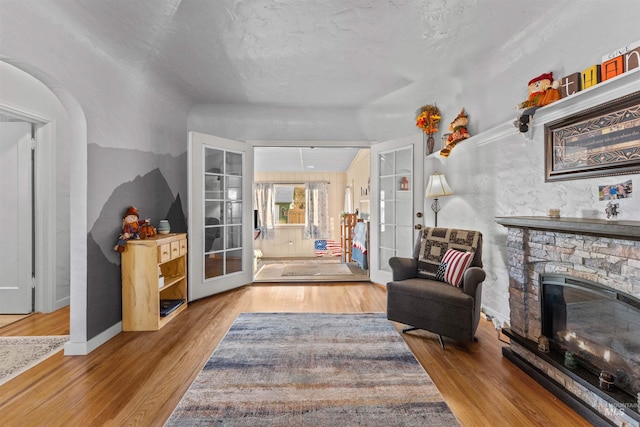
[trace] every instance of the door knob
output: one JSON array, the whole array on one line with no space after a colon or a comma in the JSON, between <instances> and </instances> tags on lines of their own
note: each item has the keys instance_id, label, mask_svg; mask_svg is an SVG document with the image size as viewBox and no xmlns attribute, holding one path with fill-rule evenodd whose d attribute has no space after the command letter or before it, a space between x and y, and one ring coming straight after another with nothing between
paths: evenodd
<instances>
[{"instance_id":1,"label":"door knob","mask_svg":"<svg viewBox=\"0 0 640 427\"><path fill-rule=\"evenodd\" d=\"M421 225L423 224L416 224L414 227L414 229L419 230L421 230L423 226Z\"/></svg>"},{"instance_id":2,"label":"door knob","mask_svg":"<svg viewBox=\"0 0 640 427\"><path fill-rule=\"evenodd\" d=\"M422 212L417 212L416 215L417 218L422 218L423 215Z\"/></svg>"}]
</instances>

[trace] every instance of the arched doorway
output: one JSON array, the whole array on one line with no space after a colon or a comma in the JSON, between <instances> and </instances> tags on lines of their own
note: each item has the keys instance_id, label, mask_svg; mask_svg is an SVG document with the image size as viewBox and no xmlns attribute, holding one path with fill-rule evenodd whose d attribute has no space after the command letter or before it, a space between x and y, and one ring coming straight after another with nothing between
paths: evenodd
<instances>
[{"instance_id":1,"label":"arched doorway","mask_svg":"<svg viewBox=\"0 0 640 427\"><path fill-rule=\"evenodd\" d=\"M71 304L70 341L65 349L66 354L87 354L86 271L87 173L86 120L82 109L76 99L45 73L32 66L4 58L0 62L0 74L4 84L0 88L0 109L38 124L38 143L34 179L36 205L34 220L36 233L35 258L35 270L38 283L35 289L35 310L47 312Z\"/></svg>"}]
</instances>

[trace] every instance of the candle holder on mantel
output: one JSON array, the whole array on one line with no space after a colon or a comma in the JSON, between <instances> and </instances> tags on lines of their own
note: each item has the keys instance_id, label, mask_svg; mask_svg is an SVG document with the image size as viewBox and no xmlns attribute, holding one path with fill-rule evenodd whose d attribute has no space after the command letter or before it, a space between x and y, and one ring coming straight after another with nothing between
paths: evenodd
<instances>
[{"instance_id":1,"label":"candle holder on mantel","mask_svg":"<svg viewBox=\"0 0 640 427\"><path fill-rule=\"evenodd\" d=\"M550 351L548 338L545 336L541 335L538 339L538 349L540 352L547 353Z\"/></svg>"},{"instance_id":2,"label":"candle holder on mantel","mask_svg":"<svg viewBox=\"0 0 640 427\"><path fill-rule=\"evenodd\" d=\"M570 351L566 351L564 364L567 368L572 369L576 369L578 365L577 360L575 357L574 353Z\"/></svg>"},{"instance_id":3,"label":"candle holder on mantel","mask_svg":"<svg viewBox=\"0 0 640 427\"><path fill-rule=\"evenodd\" d=\"M615 387L615 376L611 373L607 371L604 370L600 372L599 377L599 385L602 390L609 391L614 391Z\"/></svg>"}]
</instances>

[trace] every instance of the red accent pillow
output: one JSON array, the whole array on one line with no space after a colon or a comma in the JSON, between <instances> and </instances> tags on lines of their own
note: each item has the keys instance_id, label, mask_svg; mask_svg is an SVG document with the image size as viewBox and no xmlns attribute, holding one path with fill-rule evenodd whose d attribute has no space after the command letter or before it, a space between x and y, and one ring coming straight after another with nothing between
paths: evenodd
<instances>
[{"instance_id":1,"label":"red accent pillow","mask_svg":"<svg viewBox=\"0 0 640 427\"><path fill-rule=\"evenodd\" d=\"M473 252L464 252L452 249L448 249L441 261L441 264L445 264L444 281L454 286L459 287L462 282L463 274L469 266L473 258L474 254Z\"/></svg>"}]
</instances>

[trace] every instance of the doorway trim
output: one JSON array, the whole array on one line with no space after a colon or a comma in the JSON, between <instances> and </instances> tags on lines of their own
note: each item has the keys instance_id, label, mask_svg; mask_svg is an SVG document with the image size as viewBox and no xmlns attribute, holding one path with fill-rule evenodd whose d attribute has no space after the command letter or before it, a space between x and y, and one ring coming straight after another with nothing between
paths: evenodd
<instances>
[{"instance_id":1,"label":"doorway trim","mask_svg":"<svg viewBox=\"0 0 640 427\"><path fill-rule=\"evenodd\" d=\"M0 111L22 120L36 124L35 141L34 178L34 240L35 262L33 267L35 272L35 311L50 312L69 304L69 299L55 302L56 254L56 217L47 213L56 211L56 195L55 162L47 161L47 159L55 159L55 119L0 101Z\"/></svg>"}]
</instances>

